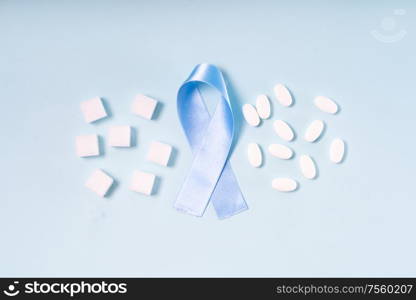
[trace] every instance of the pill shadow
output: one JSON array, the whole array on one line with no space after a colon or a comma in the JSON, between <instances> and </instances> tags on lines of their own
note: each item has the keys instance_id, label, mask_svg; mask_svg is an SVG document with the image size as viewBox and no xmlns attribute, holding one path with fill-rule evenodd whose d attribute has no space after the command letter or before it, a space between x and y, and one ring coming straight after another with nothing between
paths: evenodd
<instances>
[{"instance_id":1,"label":"pill shadow","mask_svg":"<svg viewBox=\"0 0 416 300\"><path fill-rule=\"evenodd\" d=\"M240 108L242 107L243 103L242 103L240 94L237 92L232 81L226 72L222 70L224 78L227 84L227 88L230 99L232 111L233 111L234 121L234 131L235 129L233 143L231 147L231 152L234 149L242 132L242 125L244 120L243 117L242 112Z\"/></svg>"},{"instance_id":2,"label":"pill shadow","mask_svg":"<svg viewBox=\"0 0 416 300\"><path fill-rule=\"evenodd\" d=\"M338 115L342 112L342 108L339 103L333 100L332 100L332 98L330 99L333 101L336 103L336 104L338 108L336 113L332 115L336 116L334 115Z\"/></svg>"},{"instance_id":3,"label":"pill shadow","mask_svg":"<svg viewBox=\"0 0 416 300\"><path fill-rule=\"evenodd\" d=\"M159 119L162 112L164 108L164 104L165 105L163 102L158 101L158 102L156 106L155 110L152 117L152 120L157 120Z\"/></svg>"},{"instance_id":4,"label":"pill shadow","mask_svg":"<svg viewBox=\"0 0 416 300\"><path fill-rule=\"evenodd\" d=\"M286 122L289 127L292 131L293 132L293 136L292 140L288 141L291 142L292 142L292 143L296 141L297 141L298 137L298 134L293 127L292 124L285 120L282 121Z\"/></svg>"},{"instance_id":5,"label":"pill shadow","mask_svg":"<svg viewBox=\"0 0 416 300\"><path fill-rule=\"evenodd\" d=\"M293 136L292 140L289 141L292 142L292 143L297 141L298 139L298 135L296 131L295 131L291 125L289 125L292 130L293 134Z\"/></svg>"},{"instance_id":6,"label":"pill shadow","mask_svg":"<svg viewBox=\"0 0 416 300\"><path fill-rule=\"evenodd\" d=\"M341 161L337 164L341 164L344 163L349 153L349 149L348 144L345 140L343 140L344 144L344 154Z\"/></svg>"},{"instance_id":7,"label":"pill shadow","mask_svg":"<svg viewBox=\"0 0 416 300\"><path fill-rule=\"evenodd\" d=\"M107 114L107 116L101 119L95 121L90 124L98 125L104 122L113 118L113 113L108 101L106 98L101 97L102 102L105 110Z\"/></svg>"},{"instance_id":8,"label":"pill shadow","mask_svg":"<svg viewBox=\"0 0 416 300\"><path fill-rule=\"evenodd\" d=\"M157 177L156 175L153 187L151 193L151 195L158 195L160 189L161 183L161 179L158 175Z\"/></svg>"},{"instance_id":9,"label":"pill shadow","mask_svg":"<svg viewBox=\"0 0 416 300\"><path fill-rule=\"evenodd\" d=\"M311 180L315 180L318 179L320 175L320 171L318 165L316 161L313 157L310 156L310 157L314 164L315 168L316 174L314 178Z\"/></svg>"},{"instance_id":10,"label":"pill shadow","mask_svg":"<svg viewBox=\"0 0 416 300\"><path fill-rule=\"evenodd\" d=\"M259 147L261 153L262 161L260 165L259 167L258 165L258 168L262 168L265 164L266 158L267 160L266 156L266 152L260 144Z\"/></svg>"},{"instance_id":11,"label":"pill shadow","mask_svg":"<svg viewBox=\"0 0 416 300\"><path fill-rule=\"evenodd\" d=\"M289 108L293 107L296 103L297 99L296 101L296 98L291 89L286 86L287 89L292 99L292 101L291 105L288 106L288 108Z\"/></svg>"},{"instance_id":12,"label":"pill shadow","mask_svg":"<svg viewBox=\"0 0 416 300\"><path fill-rule=\"evenodd\" d=\"M167 166L170 167L174 167L176 164L179 153L178 150L174 147L172 147L171 155L168 162Z\"/></svg>"},{"instance_id":13,"label":"pill shadow","mask_svg":"<svg viewBox=\"0 0 416 300\"><path fill-rule=\"evenodd\" d=\"M321 134L320 135L316 140L312 142L312 144L319 143L317 142L321 141L326 133L327 129L327 124L325 123L324 127Z\"/></svg>"},{"instance_id":14,"label":"pill shadow","mask_svg":"<svg viewBox=\"0 0 416 300\"><path fill-rule=\"evenodd\" d=\"M119 185L119 184L118 180L114 179L113 183L105 195L105 198L111 198L114 192L117 188Z\"/></svg>"},{"instance_id":15,"label":"pill shadow","mask_svg":"<svg viewBox=\"0 0 416 300\"><path fill-rule=\"evenodd\" d=\"M292 191L288 193L293 193L298 191L300 189L301 185L299 181L295 181L297 182L296 188Z\"/></svg>"}]
</instances>

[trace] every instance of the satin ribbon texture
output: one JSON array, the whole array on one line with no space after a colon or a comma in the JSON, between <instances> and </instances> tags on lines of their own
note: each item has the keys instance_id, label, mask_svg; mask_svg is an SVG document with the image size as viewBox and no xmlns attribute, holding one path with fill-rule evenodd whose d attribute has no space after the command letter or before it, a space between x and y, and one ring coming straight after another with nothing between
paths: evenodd
<instances>
[{"instance_id":1,"label":"satin ribbon texture","mask_svg":"<svg viewBox=\"0 0 416 300\"><path fill-rule=\"evenodd\" d=\"M195 216L202 216L210 200L219 219L226 218L248 209L247 205L242 195L237 181L229 163L229 159L235 131L235 123L230 100L222 73L216 66L208 64L198 64L188 78L179 89L177 99L177 107L180 121L193 153L193 160L191 166L174 204L176 209ZM204 85L217 90L221 96L213 114L209 114L199 88Z\"/></svg>"}]
</instances>

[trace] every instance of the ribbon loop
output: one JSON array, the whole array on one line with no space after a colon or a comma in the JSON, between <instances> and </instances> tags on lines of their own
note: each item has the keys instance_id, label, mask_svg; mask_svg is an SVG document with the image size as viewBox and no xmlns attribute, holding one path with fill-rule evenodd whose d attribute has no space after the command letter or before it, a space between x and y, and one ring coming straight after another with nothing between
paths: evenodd
<instances>
[{"instance_id":1,"label":"ribbon loop","mask_svg":"<svg viewBox=\"0 0 416 300\"><path fill-rule=\"evenodd\" d=\"M202 216L210 200L213 204L218 217L223 218L231 216L248 208L239 188L238 184L230 165L229 158L234 135L234 118L225 82L222 73L215 65L201 64L195 67L187 80L183 83L178 92L177 103L178 114L184 131L186 135L194 156L190 170L180 191L174 206L177 209L196 216ZM220 93L221 97L212 116L209 113L199 89L203 84L215 89Z\"/></svg>"}]
</instances>

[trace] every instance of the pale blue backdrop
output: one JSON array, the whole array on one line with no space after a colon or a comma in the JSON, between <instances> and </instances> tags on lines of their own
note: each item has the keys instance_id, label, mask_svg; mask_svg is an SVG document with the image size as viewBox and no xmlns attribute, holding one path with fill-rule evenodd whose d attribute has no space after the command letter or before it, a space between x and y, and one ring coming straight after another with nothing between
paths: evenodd
<instances>
[{"instance_id":1,"label":"pale blue backdrop","mask_svg":"<svg viewBox=\"0 0 416 300\"><path fill-rule=\"evenodd\" d=\"M416 253L415 134L416 3L412 1L310 1L10 1L0 0L0 134L1 138L0 161L0 276L416 276ZM172 204L191 162L191 155L177 118L175 100L177 89L195 65L202 62L215 63L225 71L237 109L243 103L254 103L257 94L267 93L273 101L273 117L258 128L250 128L242 123L231 163L251 210L220 222L210 206L203 219L188 216L172 210ZM270 143L280 141L271 128L276 117L291 122L299 137L292 145L297 154L310 153L319 165L319 177L312 182L301 178L296 160L280 161L266 154L264 167L254 170L246 160L246 145L257 141L265 150ZM130 149L111 149L105 145L105 154L99 158L79 159L75 153L74 136L81 134L101 133L104 142L108 126L118 124L132 125L137 129L137 147ZM118 183L108 199L101 199L82 185L96 167L102 168L117 179ZM133 169L155 172L161 179L157 194L151 198L127 190ZM93 125L84 123L79 107L80 102L95 96L103 96L113 116ZM136 93L145 93L163 103L155 121L146 121L130 114L130 105ZM152 139L170 143L177 149L172 166L165 168L145 161L146 151ZM348 142L348 153L344 164L334 165L327 160L330 139L339 136ZM317 118L327 121L328 129L317 144L308 144L300 138L307 124ZM337 116L324 115L312 105L313 96L322 94L334 98L343 108ZM290 109L279 106L272 94L273 85L284 82L292 91L297 103ZM295 193L283 194L271 189L271 180L278 176L292 176L300 182L300 189Z\"/></svg>"}]
</instances>

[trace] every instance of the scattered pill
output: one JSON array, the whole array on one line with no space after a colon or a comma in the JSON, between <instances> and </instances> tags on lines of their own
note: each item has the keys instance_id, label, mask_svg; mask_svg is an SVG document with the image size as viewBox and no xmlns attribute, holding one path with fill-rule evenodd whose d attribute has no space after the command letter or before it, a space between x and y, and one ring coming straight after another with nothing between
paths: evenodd
<instances>
[{"instance_id":1,"label":"scattered pill","mask_svg":"<svg viewBox=\"0 0 416 300\"><path fill-rule=\"evenodd\" d=\"M332 114L336 114L338 111L338 105L332 100L326 97L322 96L319 96L314 99L314 104L321 110L328 113Z\"/></svg>"},{"instance_id":2,"label":"scattered pill","mask_svg":"<svg viewBox=\"0 0 416 300\"><path fill-rule=\"evenodd\" d=\"M294 191L297 189L298 185L296 181L290 178L276 178L272 180L272 187L277 190L283 192L289 192Z\"/></svg>"},{"instance_id":3,"label":"scattered pill","mask_svg":"<svg viewBox=\"0 0 416 300\"><path fill-rule=\"evenodd\" d=\"M330 160L335 163L339 163L343 161L345 150L345 145L344 141L338 138L333 140L330 146Z\"/></svg>"},{"instance_id":4,"label":"scattered pill","mask_svg":"<svg viewBox=\"0 0 416 300\"><path fill-rule=\"evenodd\" d=\"M260 118L264 119L268 119L270 117L271 113L271 107L270 102L267 96L263 94L264 95L259 95L256 99L256 109L258 114Z\"/></svg>"},{"instance_id":5,"label":"scattered pill","mask_svg":"<svg viewBox=\"0 0 416 300\"><path fill-rule=\"evenodd\" d=\"M111 126L108 133L109 137L109 141L108 142L110 146L115 147L130 147L131 145L131 127L129 126Z\"/></svg>"},{"instance_id":6,"label":"scattered pill","mask_svg":"<svg viewBox=\"0 0 416 300\"><path fill-rule=\"evenodd\" d=\"M261 166L263 161L262 152L258 144L254 143L250 143L248 146L248 152L247 150L248 159L251 165L256 168Z\"/></svg>"},{"instance_id":7,"label":"scattered pill","mask_svg":"<svg viewBox=\"0 0 416 300\"><path fill-rule=\"evenodd\" d=\"M277 99L280 104L284 106L288 107L292 105L293 101L292 97L289 91L285 86L281 84L277 84L274 88L274 92Z\"/></svg>"},{"instance_id":8,"label":"scattered pill","mask_svg":"<svg viewBox=\"0 0 416 300\"><path fill-rule=\"evenodd\" d=\"M310 156L306 155L301 155L299 160L300 166L301 171L304 177L308 179L314 179L316 176L316 167L314 162Z\"/></svg>"},{"instance_id":9,"label":"scattered pill","mask_svg":"<svg viewBox=\"0 0 416 300\"><path fill-rule=\"evenodd\" d=\"M291 127L284 121L280 120L276 120L273 125L274 127L274 129L278 136L287 141L292 141L294 137L294 133Z\"/></svg>"},{"instance_id":10,"label":"scattered pill","mask_svg":"<svg viewBox=\"0 0 416 300\"><path fill-rule=\"evenodd\" d=\"M304 137L305 140L309 142L315 142L321 135L324 129L325 124L324 123L323 121L319 120L315 120L310 124L306 130Z\"/></svg>"},{"instance_id":11,"label":"scattered pill","mask_svg":"<svg viewBox=\"0 0 416 300\"><path fill-rule=\"evenodd\" d=\"M112 185L114 181L114 179L110 177L110 176L100 169L96 169L88 179L86 183L85 182L85 186L96 193L100 196L105 198L105 196Z\"/></svg>"},{"instance_id":12,"label":"scattered pill","mask_svg":"<svg viewBox=\"0 0 416 300\"><path fill-rule=\"evenodd\" d=\"M157 105L158 101L154 99L141 94L138 94L133 102L132 109L133 113L146 119L151 120L152 118Z\"/></svg>"},{"instance_id":13,"label":"scattered pill","mask_svg":"<svg viewBox=\"0 0 416 300\"><path fill-rule=\"evenodd\" d=\"M100 154L99 151L99 145L98 136L96 135L84 135L80 136L76 136L76 151L78 156L81 157L97 156Z\"/></svg>"},{"instance_id":14,"label":"scattered pill","mask_svg":"<svg viewBox=\"0 0 416 300\"><path fill-rule=\"evenodd\" d=\"M249 104L244 104L242 109L244 118L248 124L255 127L259 125L260 121L259 115L253 105Z\"/></svg>"},{"instance_id":15,"label":"scattered pill","mask_svg":"<svg viewBox=\"0 0 416 300\"><path fill-rule=\"evenodd\" d=\"M167 144L155 141L153 141L150 146L147 155L147 160L163 166L167 166L169 163L170 158L172 150L172 146L171 146Z\"/></svg>"},{"instance_id":16,"label":"scattered pill","mask_svg":"<svg viewBox=\"0 0 416 300\"><path fill-rule=\"evenodd\" d=\"M130 190L150 196L153 192L153 188L156 176L153 174L140 171L134 171L132 180L130 186Z\"/></svg>"},{"instance_id":17,"label":"scattered pill","mask_svg":"<svg viewBox=\"0 0 416 300\"><path fill-rule=\"evenodd\" d=\"M292 158L293 154L293 150L288 147L284 145L278 144L271 144L270 146L269 144L268 150L272 155L277 157L281 159L288 159Z\"/></svg>"},{"instance_id":18,"label":"scattered pill","mask_svg":"<svg viewBox=\"0 0 416 300\"><path fill-rule=\"evenodd\" d=\"M95 98L81 102L81 110L84 116L84 118L87 123L91 123L98 120L106 117L107 113L104 106L102 101L101 98L97 97Z\"/></svg>"}]
</instances>

